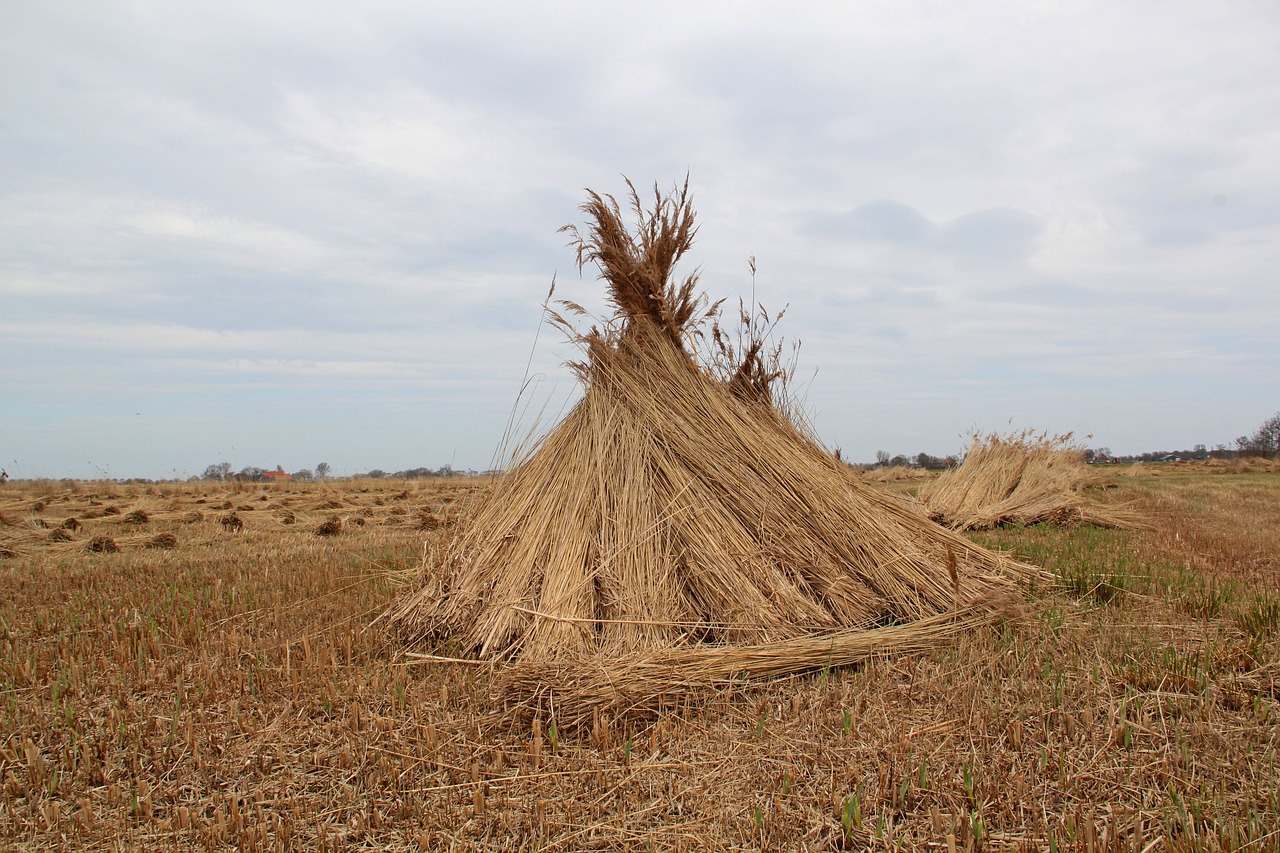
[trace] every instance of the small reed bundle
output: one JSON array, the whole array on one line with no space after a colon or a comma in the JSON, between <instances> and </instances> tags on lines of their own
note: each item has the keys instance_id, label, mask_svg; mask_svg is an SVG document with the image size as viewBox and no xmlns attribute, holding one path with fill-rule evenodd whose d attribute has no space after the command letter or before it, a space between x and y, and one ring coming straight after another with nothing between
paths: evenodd
<instances>
[{"instance_id":1,"label":"small reed bundle","mask_svg":"<svg viewBox=\"0 0 1280 853\"><path fill-rule=\"evenodd\" d=\"M1090 524L1109 527L1125 527L1137 525L1140 519L1127 508L1103 505L1084 494L1085 488L1101 485L1104 478L1085 464L1083 450L1071 443L1071 434L1052 436L1025 431L1011 435L974 436L961 466L947 471L921 489L918 498L932 517L959 530L987 529L1007 524Z\"/></svg>"}]
</instances>

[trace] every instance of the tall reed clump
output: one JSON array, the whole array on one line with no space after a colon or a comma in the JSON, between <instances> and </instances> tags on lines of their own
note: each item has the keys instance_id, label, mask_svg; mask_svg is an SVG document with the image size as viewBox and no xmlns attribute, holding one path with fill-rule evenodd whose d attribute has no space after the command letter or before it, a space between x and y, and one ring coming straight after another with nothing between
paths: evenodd
<instances>
[{"instance_id":1,"label":"tall reed clump","mask_svg":"<svg viewBox=\"0 0 1280 853\"><path fill-rule=\"evenodd\" d=\"M421 584L400 598L384 617L409 640L427 639L484 660L516 662L499 681L504 698L525 709L647 707L682 683L730 681L753 673L762 677L845 664L876 650L915 644L993 619L1017 582L1043 577L1038 570L978 547L859 482L777 403L769 389L784 375L753 340L739 350L742 370L712 369L693 355L714 307L697 291L697 274L675 279L673 269L695 239L695 215L686 183L666 196L655 187L651 209L628 182L634 227L629 227L615 198L588 192L586 229L569 228L581 267L596 266L616 315L575 336L586 358L572 366L585 387L580 402L503 476L444 551L424 568ZM645 702L617 687L611 675L642 672Z\"/></svg>"},{"instance_id":2,"label":"tall reed clump","mask_svg":"<svg viewBox=\"0 0 1280 853\"><path fill-rule=\"evenodd\" d=\"M921 488L918 497L933 518L959 530L987 529L1008 524L1090 524L1109 527L1127 527L1139 524L1138 515L1123 507L1109 506L1090 498L1085 492L1088 487L1101 485L1103 478L1086 465L1083 449L1073 444L1071 434L1052 436L1025 431L1008 435L973 436L962 465L947 471Z\"/></svg>"}]
</instances>

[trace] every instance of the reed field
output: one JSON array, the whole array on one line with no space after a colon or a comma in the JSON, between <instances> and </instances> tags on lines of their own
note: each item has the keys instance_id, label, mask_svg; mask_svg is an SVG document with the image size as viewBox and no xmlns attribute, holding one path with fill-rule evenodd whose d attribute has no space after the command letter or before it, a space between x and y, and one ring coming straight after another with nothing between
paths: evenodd
<instances>
[{"instance_id":1,"label":"reed field","mask_svg":"<svg viewBox=\"0 0 1280 853\"><path fill-rule=\"evenodd\" d=\"M489 484L482 480L369 480L284 484L11 483L0 490L0 848L20 850L841 850L1264 850L1280 848L1280 774L1276 767L1280 692L1280 476L1273 471L1154 465L1127 477L1117 468L1094 500L1140 515L1140 527L1004 527L963 535L1053 575L992 624L788 679L685 691L647 718L597 716L566 726L553 707L534 717L511 713L503 694L514 674L500 662L477 664L444 641L409 647L379 618L419 580L425 557L444 549Z\"/></svg>"}]
</instances>

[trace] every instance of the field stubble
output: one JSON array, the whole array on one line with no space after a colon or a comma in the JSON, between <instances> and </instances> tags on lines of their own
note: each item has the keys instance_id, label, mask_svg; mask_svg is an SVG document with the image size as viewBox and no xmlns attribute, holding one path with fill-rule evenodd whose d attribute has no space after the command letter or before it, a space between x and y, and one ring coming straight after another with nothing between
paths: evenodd
<instances>
[{"instance_id":1,"label":"field stubble","mask_svg":"<svg viewBox=\"0 0 1280 853\"><path fill-rule=\"evenodd\" d=\"M918 656L876 658L864 667L698 697L649 725L626 728L604 718L570 739L549 718L515 728L496 715L487 669L455 663L421 663L371 623L429 547L446 537L478 483L367 481L286 486L9 484L0 500L0 845L26 849L515 849L958 849L1021 850L1268 849L1280 845L1280 776L1275 767L1280 690L1280 478L1273 474L1127 478L1107 499L1131 502L1153 522L1139 531L1035 527L997 531L974 537L1054 569L1063 588L1035 591L1022 617ZM118 549L92 548L107 537Z\"/></svg>"}]
</instances>

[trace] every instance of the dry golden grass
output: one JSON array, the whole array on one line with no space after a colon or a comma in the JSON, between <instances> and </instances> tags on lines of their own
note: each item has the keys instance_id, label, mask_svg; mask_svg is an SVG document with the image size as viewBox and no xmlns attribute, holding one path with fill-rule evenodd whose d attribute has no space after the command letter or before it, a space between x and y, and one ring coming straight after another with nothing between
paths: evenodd
<instances>
[{"instance_id":1,"label":"dry golden grass","mask_svg":"<svg viewBox=\"0 0 1280 853\"><path fill-rule=\"evenodd\" d=\"M0 491L0 542L15 553L0 564L0 848L30 850L650 849L673 850L987 849L1058 850L1266 850L1280 841L1280 784L1275 765L1280 714L1280 480L1274 474L1196 475L1128 478L1104 499L1134 503L1153 520L1150 530L1015 528L974 535L1055 571L1063 588L1035 595L1025 613L908 654L873 655L857 668L681 695L650 724L605 714L571 735L553 713L525 724L505 722L492 698L500 683L483 667L408 657L371 623L432 544L447 536L477 484L377 482L258 487L11 484ZM99 534L118 538L119 553L90 553L86 543ZM71 516L82 523L69 544L46 539ZM337 536L316 537L315 528L335 513L346 522ZM141 531L115 520L138 507L151 517ZM217 518L233 510L245 520L242 532L225 531ZM168 533L178 540L171 549L147 549L144 538ZM435 530L419 530L424 513L442 522Z\"/></svg>"}]
</instances>

